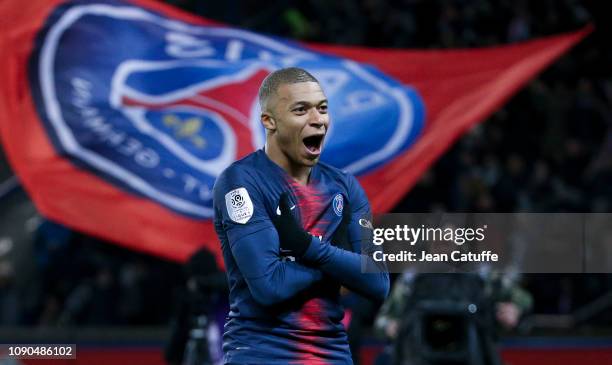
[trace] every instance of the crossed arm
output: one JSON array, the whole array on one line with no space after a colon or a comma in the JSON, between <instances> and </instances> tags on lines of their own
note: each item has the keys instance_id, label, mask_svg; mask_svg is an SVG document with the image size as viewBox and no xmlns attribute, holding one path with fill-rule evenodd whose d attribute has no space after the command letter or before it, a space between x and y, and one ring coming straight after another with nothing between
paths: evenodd
<instances>
[{"instance_id":1,"label":"crossed arm","mask_svg":"<svg viewBox=\"0 0 612 365\"><path fill-rule=\"evenodd\" d=\"M229 235L231 251L254 299L262 305L272 305L291 298L317 281L321 280L325 274L352 290L375 300L384 300L389 290L389 281L388 274L383 270L373 273L362 273L362 259L364 264L369 265L368 260L372 260L371 256L359 254L359 242L352 242L356 252L348 251L334 246L328 242L323 242L312 236L310 246L299 262L283 260L279 254L280 246L278 233L270 222L261 222L259 227L247 235Z\"/></svg>"},{"instance_id":2,"label":"crossed arm","mask_svg":"<svg viewBox=\"0 0 612 365\"><path fill-rule=\"evenodd\" d=\"M318 268L309 267L293 261L283 260L279 253L279 244L278 235L273 225L269 222L261 222L258 228L246 235L234 234L229 236L231 252L245 280L254 299L259 303L266 306L275 304L291 298L317 281L322 280L323 274Z\"/></svg>"}]
</instances>

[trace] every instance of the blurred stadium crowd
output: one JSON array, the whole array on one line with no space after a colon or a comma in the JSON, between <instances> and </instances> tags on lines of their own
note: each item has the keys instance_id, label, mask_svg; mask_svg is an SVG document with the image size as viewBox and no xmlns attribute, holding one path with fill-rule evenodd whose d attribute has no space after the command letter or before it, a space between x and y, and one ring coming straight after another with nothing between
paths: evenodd
<instances>
[{"instance_id":1,"label":"blurred stadium crowd","mask_svg":"<svg viewBox=\"0 0 612 365\"><path fill-rule=\"evenodd\" d=\"M161 325L168 323L173 307L173 293L182 283L181 269L179 265L127 250L70 230L62 226L49 221L41 221L34 235L34 241L30 252L32 261L23 260L19 263L28 262L27 266L12 267L7 264L0 266L0 326L55 326L66 327L78 325L96 326Z\"/></svg>"},{"instance_id":2,"label":"blurred stadium crowd","mask_svg":"<svg viewBox=\"0 0 612 365\"><path fill-rule=\"evenodd\" d=\"M612 49L605 47L609 26L605 21L601 2L566 0L523 1L445 0L278 1L268 7L254 0L215 2L167 0L172 4L210 19L260 32L309 41L379 47L424 48L478 47L509 43L577 29L590 22L595 23L596 31L567 55L550 67L490 118L462 137L448 153L430 169L394 211L398 212L459 211L484 212L609 212L612 207L612 113ZM169 323L173 304L173 292L183 284L181 269L178 265L128 251L43 220L37 222L29 265L0 264L0 325L163 325ZM606 275L535 275L527 277L526 285L534 295L535 313L568 313L611 289L612 279Z\"/></svg>"}]
</instances>

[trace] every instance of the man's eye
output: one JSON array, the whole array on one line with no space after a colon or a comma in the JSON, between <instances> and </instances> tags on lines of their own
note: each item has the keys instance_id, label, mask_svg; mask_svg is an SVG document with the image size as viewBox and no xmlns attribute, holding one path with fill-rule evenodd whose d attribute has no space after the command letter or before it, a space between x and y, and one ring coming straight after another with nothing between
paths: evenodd
<instances>
[{"instance_id":1,"label":"man's eye","mask_svg":"<svg viewBox=\"0 0 612 365\"><path fill-rule=\"evenodd\" d=\"M293 109L293 112L298 113L303 113L307 110L303 107L298 107Z\"/></svg>"},{"instance_id":2,"label":"man's eye","mask_svg":"<svg viewBox=\"0 0 612 365\"><path fill-rule=\"evenodd\" d=\"M327 105L320 105L322 106L318 106L320 107L318 108L321 113L327 113L328 107Z\"/></svg>"}]
</instances>

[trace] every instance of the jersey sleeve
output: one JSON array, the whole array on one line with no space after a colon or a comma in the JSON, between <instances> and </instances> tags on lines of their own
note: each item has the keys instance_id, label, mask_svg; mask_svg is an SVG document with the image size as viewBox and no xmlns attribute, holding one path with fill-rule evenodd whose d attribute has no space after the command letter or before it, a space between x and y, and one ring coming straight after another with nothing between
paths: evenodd
<instances>
[{"instance_id":1,"label":"jersey sleeve","mask_svg":"<svg viewBox=\"0 0 612 365\"><path fill-rule=\"evenodd\" d=\"M350 175L348 186L348 198L351 211L351 220L348 227L350 244L353 248L352 252L342 249L313 237L310 245L303 258L310 263L319 268L326 274L336 279L343 285L356 292L375 300L383 301L389 293L389 275L384 265L373 260L373 252L381 249L374 245L372 240L373 234L371 220L371 213L370 206L365 193L355 178Z\"/></svg>"},{"instance_id":2,"label":"jersey sleeve","mask_svg":"<svg viewBox=\"0 0 612 365\"><path fill-rule=\"evenodd\" d=\"M315 268L307 267L299 263L290 261L282 261L279 252L279 238L266 210L263 197L255 178L247 172L231 167L219 177L215 185L213 193L215 212L221 226L227 237L230 250L238 268L247 283L250 293L256 301L263 305L271 305L288 299L322 278L322 272Z\"/></svg>"}]
</instances>

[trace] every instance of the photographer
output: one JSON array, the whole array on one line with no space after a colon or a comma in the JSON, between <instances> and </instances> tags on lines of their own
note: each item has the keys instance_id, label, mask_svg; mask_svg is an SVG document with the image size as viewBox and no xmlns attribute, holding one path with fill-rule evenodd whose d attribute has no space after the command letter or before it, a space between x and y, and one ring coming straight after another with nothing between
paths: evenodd
<instances>
[{"instance_id":1,"label":"photographer","mask_svg":"<svg viewBox=\"0 0 612 365\"><path fill-rule=\"evenodd\" d=\"M500 330L510 330L516 327L522 314L529 310L532 305L531 296L517 285L516 280L507 275L503 276L490 273L473 274L461 273L439 274L418 274L406 272L397 279L390 297L384 304L375 321L375 329L379 335L393 341L393 345L379 360L376 364L411 365L455 364L468 365L496 365L502 363L495 345Z\"/></svg>"},{"instance_id":2,"label":"photographer","mask_svg":"<svg viewBox=\"0 0 612 365\"><path fill-rule=\"evenodd\" d=\"M176 315L172 324L171 336L165 350L165 358L168 364L175 365L211 365L219 363L222 357L221 352L220 335L215 318L215 311L221 301L227 294L227 284L225 275L217 266L214 255L206 249L200 249L193 254L185 265L186 286L180 289L177 299Z\"/></svg>"}]
</instances>

